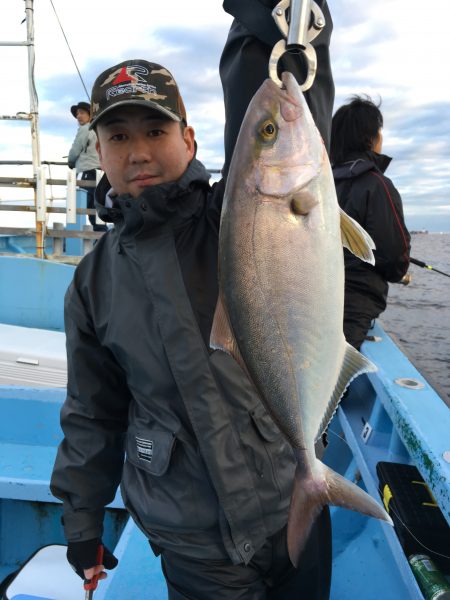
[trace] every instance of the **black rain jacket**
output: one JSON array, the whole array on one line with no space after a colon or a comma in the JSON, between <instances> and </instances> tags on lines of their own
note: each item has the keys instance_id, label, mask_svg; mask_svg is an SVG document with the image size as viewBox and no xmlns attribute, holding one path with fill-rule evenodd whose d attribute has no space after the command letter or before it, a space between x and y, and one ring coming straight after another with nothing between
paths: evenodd
<instances>
[{"instance_id":1,"label":"black rain jacket","mask_svg":"<svg viewBox=\"0 0 450 600\"><path fill-rule=\"evenodd\" d=\"M115 225L80 262L65 300L65 321L68 357L68 394L60 418L65 437L59 448L51 482L52 493L63 501L65 534L69 541L81 541L101 536L105 506L113 500L119 482L126 507L145 534L155 545L200 558L230 558L235 563L248 562L266 539L286 525L295 465L292 451L263 406L251 383L236 362L222 351L210 352L208 342L217 296L217 258L219 221L223 192L223 181L210 188L205 168L195 159L179 182L148 187L138 199L126 195L116 198L112 208L100 208L100 216Z\"/></svg>"},{"instance_id":2,"label":"black rain jacket","mask_svg":"<svg viewBox=\"0 0 450 600\"><path fill-rule=\"evenodd\" d=\"M357 258L349 251L345 249L345 304L344 331L348 341L353 344L355 334L359 341L353 345L358 347L364 338L371 321L386 309L388 290L388 282L399 282L406 273L409 265L410 235L405 225L401 198L392 181L383 174L391 161L390 157L373 152L351 154L347 161L333 167L333 171L339 204L345 212L363 226L375 242L375 267Z\"/></svg>"}]
</instances>

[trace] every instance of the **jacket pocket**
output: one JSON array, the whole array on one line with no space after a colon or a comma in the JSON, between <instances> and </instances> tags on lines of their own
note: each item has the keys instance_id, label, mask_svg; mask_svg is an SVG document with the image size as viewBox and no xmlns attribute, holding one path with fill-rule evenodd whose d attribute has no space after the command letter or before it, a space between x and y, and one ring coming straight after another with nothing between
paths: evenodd
<instances>
[{"instance_id":1,"label":"jacket pocket","mask_svg":"<svg viewBox=\"0 0 450 600\"><path fill-rule=\"evenodd\" d=\"M171 432L167 430L131 426L127 434L126 449L127 455L123 470L121 491L125 505L140 527L146 532L159 531L178 533L189 533L210 529L217 526L218 507L216 494L212 486L203 460L195 443L189 443L185 440L179 439Z\"/></svg>"},{"instance_id":2,"label":"jacket pocket","mask_svg":"<svg viewBox=\"0 0 450 600\"><path fill-rule=\"evenodd\" d=\"M284 439L278 427L273 420L270 415L266 410L262 404L250 412L251 419L257 431L264 440L268 442L275 442L273 441Z\"/></svg>"},{"instance_id":3,"label":"jacket pocket","mask_svg":"<svg viewBox=\"0 0 450 600\"><path fill-rule=\"evenodd\" d=\"M149 430L140 432L132 430L128 432L126 452L128 460L135 466L155 476L159 477L165 474L169 466L171 458L176 442L176 438L171 432L158 430Z\"/></svg>"}]
</instances>

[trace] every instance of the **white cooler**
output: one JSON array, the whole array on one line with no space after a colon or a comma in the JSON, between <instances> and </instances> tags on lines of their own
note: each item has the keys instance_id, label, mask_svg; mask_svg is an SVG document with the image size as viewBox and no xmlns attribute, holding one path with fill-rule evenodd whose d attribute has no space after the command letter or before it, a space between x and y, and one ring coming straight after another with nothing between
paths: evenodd
<instances>
[{"instance_id":1,"label":"white cooler","mask_svg":"<svg viewBox=\"0 0 450 600\"><path fill-rule=\"evenodd\" d=\"M0 385L12 385L32 387L50 387L65 388L67 383L67 366L65 342L65 333L41 329L22 327L0 323Z\"/></svg>"},{"instance_id":2,"label":"white cooler","mask_svg":"<svg viewBox=\"0 0 450 600\"><path fill-rule=\"evenodd\" d=\"M83 581L72 569L67 561L66 556L67 547L63 545L50 545L41 548L25 563L8 586L3 596L5 600L85 600L85 591L83 587Z\"/></svg>"}]
</instances>

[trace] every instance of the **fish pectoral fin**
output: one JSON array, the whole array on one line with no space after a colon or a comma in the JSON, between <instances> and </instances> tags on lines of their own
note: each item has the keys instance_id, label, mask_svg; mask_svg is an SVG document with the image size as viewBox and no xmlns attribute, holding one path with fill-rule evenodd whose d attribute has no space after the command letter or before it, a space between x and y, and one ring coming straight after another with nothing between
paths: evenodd
<instances>
[{"instance_id":1,"label":"fish pectoral fin","mask_svg":"<svg viewBox=\"0 0 450 600\"><path fill-rule=\"evenodd\" d=\"M291 202L291 209L293 213L298 215L305 216L309 213L314 206L318 204L318 200L317 197L305 189L301 189L303 190L293 195Z\"/></svg>"},{"instance_id":2,"label":"fish pectoral fin","mask_svg":"<svg viewBox=\"0 0 450 600\"><path fill-rule=\"evenodd\" d=\"M220 291L219 294L215 310L210 337L210 347L215 350L221 350L229 354L237 361L240 366L246 370L245 364L242 357L233 333L227 311L223 299L222 293Z\"/></svg>"},{"instance_id":3,"label":"fish pectoral fin","mask_svg":"<svg viewBox=\"0 0 450 600\"><path fill-rule=\"evenodd\" d=\"M314 469L316 475L306 479L301 476L299 468L296 469L294 485L289 512L287 535L288 550L291 562L297 567L301 553L305 546L315 520L326 505L338 506L359 512L385 521L392 525L392 520L381 504L374 499L367 493L356 485L317 460L321 469Z\"/></svg>"},{"instance_id":4,"label":"fish pectoral fin","mask_svg":"<svg viewBox=\"0 0 450 600\"><path fill-rule=\"evenodd\" d=\"M375 245L372 239L362 226L340 209L340 225L342 242L343 246L353 253L357 257L373 265L375 264L375 259L372 250L375 250Z\"/></svg>"}]
</instances>

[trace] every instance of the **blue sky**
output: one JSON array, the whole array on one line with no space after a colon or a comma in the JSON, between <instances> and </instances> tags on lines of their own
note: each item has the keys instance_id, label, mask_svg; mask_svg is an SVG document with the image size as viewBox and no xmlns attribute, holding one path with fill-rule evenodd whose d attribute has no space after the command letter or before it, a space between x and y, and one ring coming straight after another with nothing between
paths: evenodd
<instances>
[{"instance_id":1,"label":"blue sky","mask_svg":"<svg viewBox=\"0 0 450 600\"><path fill-rule=\"evenodd\" d=\"M407 223L410 229L428 229L432 231L450 231L450 91L447 62L450 55L450 35L445 28L446 0L436 0L427 12L419 0L379 0L375 3L352 0L329 0L334 23L331 52L336 91L335 109L354 93L368 94L377 102L380 98L384 121L384 151L394 159L387 172L402 195ZM200 158L209 168L220 168L223 158L222 136L224 119L218 62L231 20L223 10L221 0L176 0L164 5L154 0L127 0L126 4L88 0L52 0L89 92L96 76L104 69L126 58L145 58L163 63L174 73L184 96L190 122L196 129ZM41 159L60 160L67 154L78 126L69 111L71 104L87 99L49 0L35 0L36 82L38 91L41 134ZM22 48L0 48L0 67L4 75L0 100L0 115L28 110L26 51ZM0 121L0 159L31 159L29 125ZM23 0L0 0L0 40L25 40L24 4ZM7 200L13 192L7 189L0 189L0 199ZM7 173L20 172L8 168ZM4 166L0 175L6 174Z\"/></svg>"}]
</instances>

